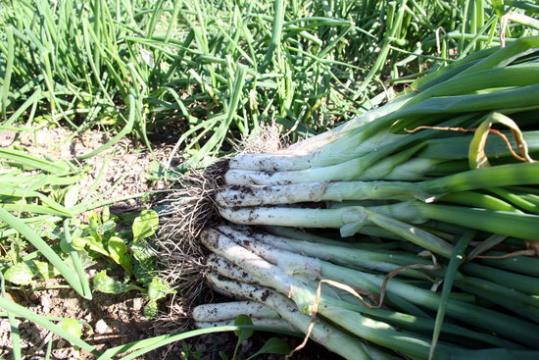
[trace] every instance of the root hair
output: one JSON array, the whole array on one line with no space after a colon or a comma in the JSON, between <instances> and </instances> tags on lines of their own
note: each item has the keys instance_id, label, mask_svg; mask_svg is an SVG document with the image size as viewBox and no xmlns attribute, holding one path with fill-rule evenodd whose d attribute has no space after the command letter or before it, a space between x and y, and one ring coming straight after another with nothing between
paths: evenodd
<instances>
[{"instance_id":1,"label":"root hair","mask_svg":"<svg viewBox=\"0 0 539 360\"><path fill-rule=\"evenodd\" d=\"M183 176L165 198L159 201L161 223L155 245L158 256L160 275L178 292L171 300L168 313L163 320L177 319L184 322L190 317L190 309L197 303L209 300L204 298L208 293L204 278L206 271L205 260L207 256L207 251L197 239L204 228L217 224L220 220L214 197L217 191L221 188L228 161L224 160L215 163L203 171L193 171Z\"/></svg>"}]
</instances>

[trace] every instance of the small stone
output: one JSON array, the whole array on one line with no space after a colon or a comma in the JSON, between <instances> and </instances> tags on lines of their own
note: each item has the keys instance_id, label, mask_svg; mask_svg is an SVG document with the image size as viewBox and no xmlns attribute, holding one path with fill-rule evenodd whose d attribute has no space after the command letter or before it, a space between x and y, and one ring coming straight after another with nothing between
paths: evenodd
<instances>
[{"instance_id":1,"label":"small stone","mask_svg":"<svg viewBox=\"0 0 539 360\"><path fill-rule=\"evenodd\" d=\"M132 309L135 311L140 311L142 309L143 305L143 299L141 298L135 298L131 301L133 302Z\"/></svg>"},{"instance_id":2,"label":"small stone","mask_svg":"<svg viewBox=\"0 0 539 360\"><path fill-rule=\"evenodd\" d=\"M10 344L10 327L9 320L6 318L0 318L0 349L7 349ZM0 354L2 354L2 351L0 351Z\"/></svg>"},{"instance_id":3,"label":"small stone","mask_svg":"<svg viewBox=\"0 0 539 360\"><path fill-rule=\"evenodd\" d=\"M49 313L50 311L50 304L51 306L50 298L47 296L42 296L40 299L40 305L41 303L43 313Z\"/></svg>"},{"instance_id":4,"label":"small stone","mask_svg":"<svg viewBox=\"0 0 539 360\"><path fill-rule=\"evenodd\" d=\"M106 322L102 319L101 319L97 321L94 327L95 333L98 334L104 334L110 332L111 329L110 328Z\"/></svg>"}]
</instances>

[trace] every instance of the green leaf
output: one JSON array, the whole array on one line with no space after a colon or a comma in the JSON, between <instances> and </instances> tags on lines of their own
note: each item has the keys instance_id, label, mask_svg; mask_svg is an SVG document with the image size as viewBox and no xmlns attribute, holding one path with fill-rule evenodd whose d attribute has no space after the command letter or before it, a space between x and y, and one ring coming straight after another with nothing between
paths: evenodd
<instances>
[{"instance_id":1,"label":"green leaf","mask_svg":"<svg viewBox=\"0 0 539 360\"><path fill-rule=\"evenodd\" d=\"M101 220L98 213L94 211L93 213L92 211L88 217L89 226L89 230L94 230L98 228L101 224Z\"/></svg>"},{"instance_id":2,"label":"green leaf","mask_svg":"<svg viewBox=\"0 0 539 360\"><path fill-rule=\"evenodd\" d=\"M148 298L151 300L156 301L165 297L170 294L176 293L165 281L158 277L153 277L151 282L148 288Z\"/></svg>"},{"instance_id":3,"label":"green leaf","mask_svg":"<svg viewBox=\"0 0 539 360\"><path fill-rule=\"evenodd\" d=\"M146 318L151 319L155 318L157 316L158 312L158 306L157 301L153 300L149 300L147 304L145 306L143 310L143 314Z\"/></svg>"},{"instance_id":4,"label":"green leaf","mask_svg":"<svg viewBox=\"0 0 539 360\"><path fill-rule=\"evenodd\" d=\"M116 232L117 225L115 221L113 219L109 219L109 220L103 222L103 224L99 227L99 231L105 239L109 238L115 234Z\"/></svg>"},{"instance_id":5,"label":"green leaf","mask_svg":"<svg viewBox=\"0 0 539 360\"><path fill-rule=\"evenodd\" d=\"M15 229L35 247L55 268L66 280L76 292L84 296L79 279L54 250L38 235L25 223L20 219L14 216L2 208L0 206L0 220L4 222L9 226Z\"/></svg>"},{"instance_id":6,"label":"green leaf","mask_svg":"<svg viewBox=\"0 0 539 360\"><path fill-rule=\"evenodd\" d=\"M131 256L129 252L129 248L124 240L116 236L112 236L108 242L108 251L111 259L117 263L117 264L121 265L124 270L130 274L132 274L132 260Z\"/></svg>"},{"instance_id":7,"label":"green leaf","mask_svg":"<svg viewBox=\"0 0 539 360\"><path fill-rule=\"evenodd\" d=\"M65 339L73 345L83 349L88 352L92 352L96 349L91 345L85 342L78 337L74 337L60 326L52 322L45 317L37 314L18 304L13 302L2 296L0 296L0 308L4 309L7 312L15 316L29 321L38 325L42 328L50 331L60 337Z\"/></svg>"},{"instance_id":8,"label":"green leaf","mask_svg":"<svg viewBox=\"0 0 539 360\"><path fill-rule=\"evenodd\" d=\"M10 324L10 335L12 351L14 360L18 360L22 359L21 341L19 325L20 325L20 321L14 317L12 313L8 313L8 320Z\"/></svg>"},{"instance_id":9,"label":"green leaf","mask_svg":"<svg viewBox=\"0 0 539 360\"><path fill-rule=\"evenodd\" d=\"M439 337L442 328L448 301L454 281L460 265L464 260L465 251L468 245L475 235L475 232L468 231L463 234L455 246L451 255L450 261L445 271L443 287L437 312L432 337L431 345L429 353L429 360L434 358Z\"/></svg>"},{"instance_id":10,"label":"green leaf","mask_svg":"<svg viewBox=\"0 0 539 360\"><path fill-rule=\"evenodd\" d=\"M55 161L55 162L30 155L23 151L11 149L1 148L0 151L0 158L5 159L17 166L26 169L37 169L54 174L58 175L62 175L67 173L70 171L70 167L68 163L63 161Z\"/></svg>"},{"instance_id":11,"label":"green leaf","mask_svg":"<svg viewBox=\"0 0 539 360\"><path fill-rule=\"evenodd\" d=\"M249 326L249 328L241 328L235 331L235 333L238 338L238 342L241 342L246 340L251 337L254 333L254 331L252 328L253 324L251 320L248 316L244 315L240 315L234 320L234 325L239 326Z\"/></svg>"},{"instance_id":12,"label":"green leaf","mask_svg":"<svg viewBox=\"0 0 539 360\"><path fill-rule=\"evenodd\" d=\"M83 328L81 322L75 319L70 318L66 318L62 320L61 320L59 324L63 330L69 334L74 337L80 338L82 336L82 332Z\"/></svg>"},{"instance_id":13,"label":"green leaf","mask_svg":"<svg viewBox=\"0 0 539 360\"><path fill-rule=\"evenodd\" d=\"M291 353L291 349L288 343L282 339L273 337L266 341L264 345L254 354L250 356L247 360L253 359L257 356L264 354L272 354L287 355Z\"/></svg>"},{"instance_id":14,"label":"green leaf","mask_svg":"<svg viewBox=\"0 0 539 360\"><path fill-rule=\"evenodd\" d=\"M111 294L118 294L128 292L134 290L138 290L142 291L143 289L136 285L128 283L123 283L112 278L108 276L105 270L103 270L96 274L94 278L93 277L94 290L104 293Z\"/></svg>"},{"instance_id":15,"label":"green leaf","mask_svg":"<svg viewBox=\"0 0 539 360\"><path fill-rule=\"evenodd\" d=\"M78 253L81 268L85 270L92 266L96 264L96 263L93 258L92 258L85 252L82 252ZM65 261L68 266L74 269L75 269L75 266L71 257L67 257Z\"/></svg>"},{"instance_id":16,"label":"green leaf","mask_svg":"<svg viewBox=\"0 0 539 360\"><path fill-rule=\"evenodd\" d=\"M111 216L110 209L108 206L106 206L102 208L102 210L101 217L103 222L107 222L107 221L111 220Z\"/></svg>"},{"instance_id":17,"label":"green leaf","mask_svg":"<svg viewBox=\"0 0 539 360\"><path fill-rule=\"evenodd\" d=\"M85 237L80 241L84 241L90 250L101 254L108 257L109 255L108 251L105 248L104 244L93 236L87 236L89 237Z\"/></svg>"},{"instance_id":18,"label":"green leaf","mask_svg":"<svg viewBox=\"0 0 539 360\"><path fill-rule=\"evenodd\" d=\"M110 348L103 352L98 358L98 360L110 360L121 354L124 355L120 358L123 360L133 360L141 357L145 354L158 348L183 340L203 335L221 332L229 332L234 331L237 327L230 325L199 329L188 331L182 331L158 336L135 341L127 344L124 344ZM124 354L130 350L130 354Z\"/></svg>"},{"instance_id":19,"label":"green leaf","mask_svg":"<svg viewBox=\"0 0 539 360\"><path fill-rule=\"evenodd\" d=\"M56 277L59 273L52 265L46 262L36 260L32 260L28 262L30 262L30 267L37 273L35 274L40 276L45 280Z\"/></svg>"},{"instance_id":20,"label":"green leaf","mask_svg":"<svg viewBox=\"0 0 539 360\"><path fill-rule=\"evenodd\" d=\"M504 5L502 0L491 0L491 5L492 7L495 11L497 15L501 17L502 16L507 12L505 11L504 10Z\"/></svg>"},{"instance_id":21,"label":"green leaf","mask_svg":"<svg viewBox=\"0 0 539 360\"><path fill-rule=\"evenodd\" d=\"M46 280L50 278L54 277L59 274L53 267L48 264L48 263L36 260L27 260L29 261L19 262L8 268L4 274L5 279L13 284L22 286L31 284L36 277L40 277Z\"/></svg>"},{"instance_id":22,"label":"green leaf","mask_svg":"<svg viewBox=\"0 0 539 360\"><path fill-rule=\"evenodd\" d=\"M154 235L156 233L159 223L159 218L157 213L153 210L143 210L139 216L135 219L132 226L133 238L135 242L139 240L147 238Z\"/></svg>"},{"instance_id":23,"label":"green leaf","mask_svg":"<svg viewBox=\"0 0 539 360\"><path fill-rule=\"evenodd\" d=\"M138 241L131 244L131 251L135 260L133 271L136 278L139 283L145 284L149 284L153 277L156 270L155 252L153 252L146 240L143 239Z\"/></svg>"},{"instance_id":24,"label":"green leaf","mask_svg":"<svg viewBox=\"0 0 539 360\"><path fill-rule=\"evenodd\" d=\"M73 236L71 244L72 248L80 252L83 251L88 242L87 238L82 237L78 236Z\"/></svg>"},{"instance_id":25,"label":"green leaf","mask_svg":"<svg viewBox=\"0 0 539 360\"><path fill-rule=\"evenodd\" d=\"M33 270L28 266L26 262L21 262L15 264L7 269L4 274L5 280L16 285L27 285L31 284L35 275Z\"/></svg>"}]
</instances>

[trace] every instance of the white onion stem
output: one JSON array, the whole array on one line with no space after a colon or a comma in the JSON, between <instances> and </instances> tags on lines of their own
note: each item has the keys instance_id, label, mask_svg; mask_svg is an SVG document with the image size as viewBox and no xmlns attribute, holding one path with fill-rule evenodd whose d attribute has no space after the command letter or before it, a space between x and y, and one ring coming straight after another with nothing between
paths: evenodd
<instances>
[{"instance_id":1,"label":"white onion stem","mask_svg":"<svg viewBox=\"0 0 539 360\"><path fill-rule=\"evenodd\" d=\"M229 293L235 297L246 298L263 303L277 311L281 317L291 324L295 328L306 334L309 330L312 319L310 317L298 311L294 303L289 300L284 296L268 289L262 287L227 279L210 273L208 276L208 281L212 288L217 288ZM334 327L319 319L314 319L314 325L310 334L310 338L327 348L329 350L347 359L354 360L370 359L362 342L358 339Z\"/></svg>"},{"instance_id":2,"label":"white onion stem","mask_svg":"<svg viewBox=\"0 0 539 360\"><path fill-rule=\"evenodd\" d=\"M199 305L194 308L192 314L193 319L197 322L212 322L228 320L232 320L241 315L245 315L254 318L275 319L279 319L279 315L274 311L263 304L251 301L236 301L232 302L216 303Z\"/></svg>"},{"instance_id":3,"label":"white onion stem","mask_svg":"<svg viewBox=\"0 0 539 360\"><path fill-rule=\"evenodd\" d=\"M297 329L292 326L286 321L282 319L260 318L255 318L251 317L251 319L253 326L256 330L269 332L276 333L300 335L301 333ZM214 327L231 325L235 325L234 319L229 319L227 320L213 321L199 322L195 322L195 326L198 328L207 328Z\"/></svg>"}]
</instances>

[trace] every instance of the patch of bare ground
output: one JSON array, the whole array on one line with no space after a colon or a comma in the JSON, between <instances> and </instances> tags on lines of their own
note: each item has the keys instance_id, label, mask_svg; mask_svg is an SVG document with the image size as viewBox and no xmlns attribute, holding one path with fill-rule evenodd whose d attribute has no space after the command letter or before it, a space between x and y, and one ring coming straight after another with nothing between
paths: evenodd
<instances>
[{"instance_id":1,"label":"patch of bare ground","mask_svg":"<svg viewBox=\"0 0 539 360\"><path fill-rule=\"evenodd\" d=\"M28 131L18 131L0 130L0 147L6 147L12 145L23 148L31 154L42 157L54 159L71 160L81 165L87 176L83 176L79 185L82 190L81 196L90 196L93 201L99 201L118 198L123 198L153 190L164 189L164 184L151 181L148 176L153 166L161 162L167 157L172 147L164 144L156 146L152 151L148 151L142 146L129 139L124 139L95 156L83 161L76 160L81 156L99 148L107 143L111 139L102 132L89 130L79 136L65 128L55 127L57 128L41 128ZM122 202L126 206L134 206L139 204L136 199L129 199Z\"/></svg>"},{"instance_id":2,"label":"patch of bare ground","mask_svg":"<svg viewBox=\"0 0 539 360\"><path fill-rule=\"evenodd\" d=\"M19 303L35 313L53 318L72 318L82 320L84 324L83 337L89 343L95 345L98 350L104 350L110 347L156 335L156 332L150 321L142 316L142 308L145 300L133 292L120 295L112 295L94 292L92 301L84 300L70 289L47 289L49 290L25 291L11 292L12 297ZM19 324L23 350L26 359L43 359L49 340L53 339L53 349L52 354L54 359L92 359L91 355L76 350L63 340L56 337L51 333L26 320ZM0 319L0 356L6 356L10 353L9 324L8 319Z\"/></svg>"}]
</instances>

